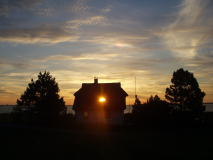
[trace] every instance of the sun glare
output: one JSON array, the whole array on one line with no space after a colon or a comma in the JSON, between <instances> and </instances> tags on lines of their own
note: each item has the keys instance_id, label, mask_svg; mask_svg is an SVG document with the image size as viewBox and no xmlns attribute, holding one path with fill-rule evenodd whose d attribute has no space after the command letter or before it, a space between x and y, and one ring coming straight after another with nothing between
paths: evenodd
<instances>
[{"instance_id":1,"label":"sun glare","mask_svg":"<svg viewBox=\"0 0 213 160\"><path fill-rule=\"evenodd\" d=\"M98 100L101 102L107 101L105 99L105 98L103 98L103 97Z\"/></svg>"}]
</instances>

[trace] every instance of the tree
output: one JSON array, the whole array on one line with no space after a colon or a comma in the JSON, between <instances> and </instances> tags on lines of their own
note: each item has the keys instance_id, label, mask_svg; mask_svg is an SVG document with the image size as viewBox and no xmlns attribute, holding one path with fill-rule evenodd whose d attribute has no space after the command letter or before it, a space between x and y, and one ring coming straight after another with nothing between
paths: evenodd
<instances>
[{"instance_id":1,"label":"tree","mask_svg":"<svg viewBox=\"0 0 213 160\"><path fill-rule=\"evenodd\" d=\"M143 114L143 119L147 119L145 120L151 123L151 124L155 124L155 125L168 123L171 111L172 111L172 107L168 105L170 104L169 103L163 100L161 100L156 94L153 98L152 94L148 100L147 98L147 102L143 103L142 106L142 111L141 111Z\"/></svg>"},{"instance_id":2,"label":"tree","mask_svg":"<svg viewBox=\"0 0 213 160\"><path fill-rule=\"evenodd\" d=\"M166 88L165 97L171 103L175 106L181 111L189 111L194 114L197 115L201 114L205 109L205 106L203 106L203 99L205 95L205 93L201 91L201 90L197 81L194 77L193 73L188 72L187 69L185 72L183 68L180 68L180 69L173 73L173 76L171 80L172 85L170 85L170 88Z\"/></svg>"},{"instance_id":3,"label":"tree","mask_svg":"<svg viewBox=\"0 0 213 160\"><path fill-rule=\"evenodd\" d=\"M136 97L134 105L132 106L133 108L132 112L133 118L134 123L138 123L139 121L141 106L141 100L140 102L139 98Z\"/></svg>"},{"instance_id":4,"label":"tree","mask_svg":"<svg viewBox=\"0 0 213 160\"><path fill-rule=\"evenodd\" d=\"M161 100L156 94L153 98L152 94L149 99L146 100L148 101L142 104L141 104L140 100L137 98L133 106L133 116L136 123L138 123L150 126L151 125L158 125L167 123L169 118L172 107L170 107L168 102Z\"/></svg>"},{"instance_id":5,"label":"tree","mask_svg":"<svg viewBox=\"0 0 213 160\"><path fill-rule=\"evenodd\" d=\"M32 78L30 83L29 83L24 94L21 95L20 99L17 99L17 104L15 108L13 110L14 113L24 113L28 115L31 119L33 118L42 121L48 120L53 120L58 115L66 112L65 101L64 103L63 97L60 97L58 93L60 92L58 85L55 80L50 74L50 73L45 71L43 75L40 71L38 76L38 80L36 81L35 82Z\"/></svg>"}]
</instances>

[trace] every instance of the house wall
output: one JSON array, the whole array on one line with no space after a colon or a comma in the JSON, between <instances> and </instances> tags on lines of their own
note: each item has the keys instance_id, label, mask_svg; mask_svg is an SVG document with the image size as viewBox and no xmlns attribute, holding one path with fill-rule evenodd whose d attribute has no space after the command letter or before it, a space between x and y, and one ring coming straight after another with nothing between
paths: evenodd
<instances>
[{"instance_id":1,"label":"house wall","mask_svg":"<svg viewBox=\"0 0 213 160\"><path fill-rule=\"evenodd\" d=\"M75 111L76 121L78 123L100 123L117 124L123 124L124 120L124 112L123 110L121 111L110 111L110 118L108 119L105 118L105 112L103 111L88 111L89 114L88 119L85 119L84 116L84 111Z\"/></svg>"}]
</instances>

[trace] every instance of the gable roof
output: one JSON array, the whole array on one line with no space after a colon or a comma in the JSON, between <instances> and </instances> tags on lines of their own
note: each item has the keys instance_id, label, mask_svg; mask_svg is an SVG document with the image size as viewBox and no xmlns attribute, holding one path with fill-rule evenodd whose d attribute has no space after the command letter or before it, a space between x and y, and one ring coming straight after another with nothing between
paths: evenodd
<instances>
[{"instance_id":1,"label":"gable roof","mask_svg":"<svg viewBox=\"0 0 213 160\"><path fill-rule=\"evenodd\" d=\"M99 107L104 107L104 109L109 110L125 110L126 108L126 106L125 97L129 95L121 88L121 84L119 83L83 83L81 88L74 94L75 98L75 100L73 106L73 110L96 110L101 108ZM99 100L102 96L103 97L107 100L104 102L99 102Z\"/></svg>"}]
</instances>

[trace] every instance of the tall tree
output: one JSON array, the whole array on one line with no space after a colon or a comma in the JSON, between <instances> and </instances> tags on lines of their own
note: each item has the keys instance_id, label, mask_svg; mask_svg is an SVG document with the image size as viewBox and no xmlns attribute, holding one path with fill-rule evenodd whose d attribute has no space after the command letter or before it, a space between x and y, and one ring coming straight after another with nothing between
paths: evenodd
<instances>
[{"instance_id":1,"label":"tall tree","mask_svg":"<svg viewBox=\"0 0 213 160\"><path fill-rule=\"evenodd\" d=\"M40 71L38 76L38 80L34 81L35 80L31 79L31 83L29 83L24 94L21 95L20 99L17 99L17 104L15 108L14 107L14 112L25 113L31 116L32 116L43 119L49 119L53 118L61 113L66 111L65 103L62 96L61 98L59 95L59 91L58 82L57 84L54 77L53 79L49 72L45 71L43 75Z\"/></svg>"},{"instance_id":2,"label":"tall tree","mask_svg":"<svg viewBox=\"0 0 213 160\"><path fill-rule=\"evenodd\" d=\"M203 106L203 99L205 95L205 93L201 91L201 90L197 81L194 77L193 73L188 72L187 69L185 72L183 68L180 68L180 69L173 73L173 76L171 80L172 86L171 84L169 88L166 88L165 97L166 99L176 106L178 106L181 112L182 111L190 111L196 114L200 114L201 113L205 110L205 106Z\"/></svg>"}]
</instances>

